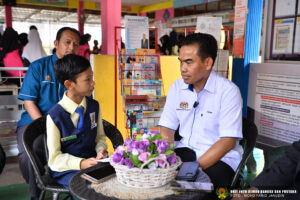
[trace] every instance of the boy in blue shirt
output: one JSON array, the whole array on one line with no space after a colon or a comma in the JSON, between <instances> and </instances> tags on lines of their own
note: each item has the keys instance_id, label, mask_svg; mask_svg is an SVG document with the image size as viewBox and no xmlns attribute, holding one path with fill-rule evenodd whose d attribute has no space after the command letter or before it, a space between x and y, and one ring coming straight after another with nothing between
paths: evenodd
<instances>
[{"instance_id":1,"label":"boy in blue shirt","mask_svg":"<svg viewBox=\"0 0 300 200\"><path fill-rule=\"evenodd\" d=\"M93 79L93 73L88 60L78 55L70 54L57 61L54 68L56 78L65 86L67 90L64 94L63 98L54 106L49 111L47 117L47 144L49 152L49 157L48 164L51 176L59 183L68 188L68 183L72 176L80 170L90 167L97 164L97 160L108 157L106 139L103 127L101 111L98 102L88 97L93 93L95 83Z\"/></svg>"}]
</instances>

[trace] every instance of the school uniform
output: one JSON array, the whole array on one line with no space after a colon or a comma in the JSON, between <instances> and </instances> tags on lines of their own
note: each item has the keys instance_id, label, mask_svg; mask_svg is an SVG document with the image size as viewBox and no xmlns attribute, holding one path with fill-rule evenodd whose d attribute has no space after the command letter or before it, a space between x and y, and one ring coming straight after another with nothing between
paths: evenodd
<instances>
[{"instance_id":1,"label":"school uniform","mask_svg":"<svg viewBox=\"0 0 300 200\"><path fill-rule=\"evenodd\" d=\"M189 148L195 152L195 160L197 160L214 144L223 137L228 137L242 139L242 101L239 89L234 83L222 77L212 70L203 89L198 94L195 90L192 85L185 84L182 78L173 83L169 90L165 106L158 125L174 130L180 125L179 133L182 138L175 146L175 148ZM236 170L240 162L243 151L237 140L235 148L229 151L221 160L223 164L230 166L232 173Z\"/></svg>"},{"instance_id":2,"label":"school uniform","mask_svg":"<svg viewBox=\"0 0 300 200\"><path fill-rule=\"evenodd\" d=\"M49 157L48 164L51 176L59 183L68 188L68 184L71 177L80 170L80 162L85 158L96 157L98 151L107 148L105 135L103 127L101 114L98 102L92 99L85 97L79 105L74 102L65 95L64 95L62 100L51 109L47 118L47 145L49 152ZM79 130L77 126L79 118L79 114L75 110L79 107L84 107L84 123L83 130Z\"/></svg>"}]
</instances>

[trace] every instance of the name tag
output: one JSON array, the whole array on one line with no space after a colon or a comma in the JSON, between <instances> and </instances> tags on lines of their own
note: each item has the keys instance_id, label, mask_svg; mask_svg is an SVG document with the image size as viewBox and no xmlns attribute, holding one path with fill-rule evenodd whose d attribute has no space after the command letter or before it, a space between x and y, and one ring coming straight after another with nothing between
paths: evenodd
<instances>
[{"instance_id":1,"label":"name tag","mask_svg":"<svg viewBox=\"0 0 300 200\"><path fill-rule=\"evenodd\" d=\"M69 136L67 137L61 138L61 142L63 142L75 139L77 138L77 135L71 135L73 136Z\"/></svg>"}]
</instances>

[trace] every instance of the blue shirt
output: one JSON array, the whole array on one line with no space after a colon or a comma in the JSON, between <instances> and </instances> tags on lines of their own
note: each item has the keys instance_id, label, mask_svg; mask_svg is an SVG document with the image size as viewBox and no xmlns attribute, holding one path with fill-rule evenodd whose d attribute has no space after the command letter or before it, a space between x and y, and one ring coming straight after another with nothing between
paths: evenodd
<instances>
[{"instance_id":1,"label":"blue shirt","mask_svg":"<svg viewBox=\"0 0 300 200\"><path fill-rule=\"evenodd\" d=\"M198 94L192 86L184 83L183 79L179 79L173 83L169 90L165 106L158 125L174 130L180 125L179 133L183 138L176 144L174 148L188 147L194 150L198 159L214 144L222 137L242 138L242 99L238 87L230 81L220 76L216 72L212 71L203 89ZM242 153L242 149L237 140L235 148L228 152L221 160L229 165L235 170L240 162Z\"/></svg>"},{"instance_id":2,"label":"blue shirt","mask_svg":"<svg viewBox=\"0 0 300 200\"><path fill-rule=\"evenodd\" d=\"M46 115L49 110L63 97L64 91L67 89L59 83L55 76L54 69L54 65L58 59L55 53L54 55L48 56L40 59L32 63L29 68L24 79L21 89L18 96L19 100L27 100L34 101L40 110L42 115ZM29 124L32 120L27 111L25 111L22 115L18 123L18 127L24 125Z\"/></svg>"}]
</instances>

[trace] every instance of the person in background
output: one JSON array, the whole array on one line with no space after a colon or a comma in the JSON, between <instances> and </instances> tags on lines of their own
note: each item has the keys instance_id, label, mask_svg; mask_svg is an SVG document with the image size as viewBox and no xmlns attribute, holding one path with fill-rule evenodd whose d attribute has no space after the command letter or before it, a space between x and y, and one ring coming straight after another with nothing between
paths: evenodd
<instances>
[{"instance_id":1,"label":"person in background","mask_svg":"<svg viewBox=\"0 0 300 200\"><path fill-rule=\"evenodd\" d=\"M88 43L90 36L89 34L84 34L86 35L82 35L80 38L80 44L79 49L77 54L84 57L88 60L90 60L90 55L91 53L90 48Z\"/></svg>"},{"instance_id":2,"label":"person in background","mask_svg":"<svg viewBox=\"0 0 300 200\"><path fill-rule=\"evenodd\" d=\"M37 30L38 30L36 26L35 25L31 25L29 28L29 30L34 30L32 29Z\"/></svg>"},{"instance_id":3,"label":"person in background","mask_svg":"<svg viewBox=\"0 0 300 200\"><path fill-rule=\"evenodd\" d=\"M94 43L93 52L91 53L95 54L99 54L100 53L99 50L98 45L98 41L96 40L94 40Z\"/></svg>"},{"instance_id":4,"label":"person in background","mask_svg":"<svg viewBox=\"0 0 300 200\"><path fill-rule=\"evenodd\" d=\"M169 36L167 35L165 35L160 38L160 39L162 46L161 44L161 48L160 51L162 55L167 55L167 48L169 41Z\"/></svg>"},{"instance_id":5,"label":"person in background","mask_svg":"<svg viewBox=\"0 0 300 200\"><path fill-rule=\"evenodd\" d=\"M25 46L28 42L28 34L26 33L22 33L18 35L18 39L19 43L21 46L21 51L22 53Z\"/></svg>"},{"instance_id":6,"label":"person in background","mask_svg":"<svg viewBox=\"0 0 300 200\"><path fill-rule=\"evenodd\" d=\"M34 171L32 167L23 145L23 134L29 123L47 114L50 109L60 100L61 100L66 89L64 86L59 83L55 76L54 69L54 65L57 60L69 54L76 54L78 50L80 34L77 30L69 27L62 27L57 33L54 43L56 49L56 53L50 56L44 57L35 61L31 64L25 77L20 91L18 97L20 100L24 100L24 103L26 111L22 114L17 126L17 141L19 153L18 155L20 167L20 169L24 178L29 185L31 199L38 199L40 192L35 181ZM43 138L39 136L34 142L33 149L38 161L37 165L43 172L44 166L48 161L43 160L45 153Z\"/></svg>"},{"instance_id":7,"label":"person in background","mask_svg":"<svg viewBox=\"0 0 300 200\"><path fill-rule=\"evenodd\" d=\"M167 55L173 55L178 56L179 48L178 49L178 44L177 33L173 30L170 34L169 44L168 42L167 47Z\"/></svg>"},{"instance_id":8,"label":"person in background","mask_svg":"<svg viewBox=\"0 0 300 200\"><path fill-rule=\"evenodd\" d=\"M102 118L100 107L98 102L88 97L93 93L95 83L93 79L93 72L91 67L89 61L81 56L71 54L64 57L56 62L54 69L57 78L67 89L62 99L54 106L49 111L47 117L47 145L49 152L49 156L48 163L50 175L60 184L64 185L65 188L69 188L69 180L79 171L98 164L98 160L104 158L108 157L106 139L103 127Z\"/></svg>"},{"instance_id":9,"label":"person in background","mask_svg":"<svg viewBox=\"0 0 300 200\"><path fill-rule=\"evenodd\" d=\"M21 49L21 46L18 41L18 33L12 28L8 27L5 31L2 38L1 45L1 52L0 56L3 60L3 63L5 67L22 67L24 66L21 58L19 54L19 50ZM20 83L18 77L24 77L25 73L22 71L17 71L12 70L14 71L6 71L6 73L5 73L7 77L13 77L16 79L10 79L7 81L14 83L18 85L20 85Z\"/></svg>"},{"instance_id":10,"label":"person in background","mask_svg":"<svg viewBox=\"0 0 300 200\"><path fill-rule=\"evenodd\" d=\"M225 187L230 186L236 170L241 160L243 150L239 142L242 137L242 99L239 89L235 84L219 75L212 70L217 54L217 41L212 35L200 33L187 36L182 45L178 59L179 59L182 78L174 82L169 90L164 108L159 123L161 136L170 143L174 143L174 133L179 127L179 133L182 138L175 146L175 153L181 158L183 162L194 161L198 161L202 169L210 178L215 187L221 186Z\"/></svg>"},{"instance_id":11,"label":"person in background","mask_svg":"<svg viewBox=\"0 0 300 200\"><path fill-rule=\"evenodd\" d=\"M32 28L29 32L28 37L28 42L26 46L24 48L22 55L23 61L24 59L27 64L28 67L32 61L33 62L36 60L41 58L47 56L43 47L42 44L39 33L38 32L36 29ZM28 64L29 62L29 65Z\"/></svg>"}]
</instances>

